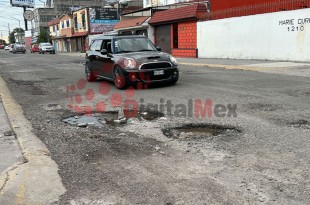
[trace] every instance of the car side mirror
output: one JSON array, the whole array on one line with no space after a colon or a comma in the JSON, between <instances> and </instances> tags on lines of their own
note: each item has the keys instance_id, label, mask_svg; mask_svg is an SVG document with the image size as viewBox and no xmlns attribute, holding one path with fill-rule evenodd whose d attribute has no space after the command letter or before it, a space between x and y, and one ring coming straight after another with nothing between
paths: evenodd
<instances>
[{"instance_id":1,"label":"car side mirror","mask_svg":"<svg viewBox=\"0 0 310 205\"><path fill-rule=\"evenodd\" d=\"M107 55L108 53L106 49L103 49L99 52L103 55Z\"/></svg>"},{"instance_id":2,"label":"car side mirror","mask_svg":"<svg viewBox=\"0 0 310 205\"><path fill-rule=\"evenodd\" d=\"M162 50L161 47L158 46L156 47L157 51L161 51Z\"/></svg>"}]
</instances>

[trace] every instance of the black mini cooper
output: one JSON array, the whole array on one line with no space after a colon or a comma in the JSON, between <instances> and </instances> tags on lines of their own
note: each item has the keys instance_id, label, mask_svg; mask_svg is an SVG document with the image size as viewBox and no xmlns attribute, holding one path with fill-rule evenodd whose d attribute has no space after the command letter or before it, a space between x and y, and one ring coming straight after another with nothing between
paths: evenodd
<instances>
[{"instance_id":1,"label":"black mini cooper","mask_svg":"<svg viewBox=\"0 0 310 205\"><path fill-rule=\"evenodd\" d=\"M156 49L152 42L147 38L143 36L102 36L94 39L91 44L89 49L86 54L86 58L85 71L86 77L89 82L97 80L99 78L105 79L113 82L118 89L125 89L128 85L140 83L146 84L158 82L167 82L171 84L175 84L178 81L179 73L177 66L177 62L175 58L169 54L162 52L158 46Z\"/></svg>"}]
</instances>

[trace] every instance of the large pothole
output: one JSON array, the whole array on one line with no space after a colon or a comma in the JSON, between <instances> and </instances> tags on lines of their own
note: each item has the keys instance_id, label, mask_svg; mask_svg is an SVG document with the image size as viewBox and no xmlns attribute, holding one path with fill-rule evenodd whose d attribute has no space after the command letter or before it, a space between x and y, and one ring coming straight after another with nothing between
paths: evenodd
<instances>
[{"instance_id":1,"label":"large pothole","mask_svg":"<svg viewBox=\"0 0 310 205\"><path fill-rule=\"evenodd\" d=\"M228 126L213 124L187 124L182 126L162 129L162 133L169 138L179 139L183 139L204 138L210 138L223 136L232 137L237 135L241 133L241 129L232 126Z\"/></svg>"},{"instance_id":2,"label":"large pothole","mask_svg":"<svg viewBox=\"0 0 310 205\"><path fill-rule=\"evenodd\" d=\"M303 120L298 120L294 122L289 123L289 126L297 128L306 129L310 129L310 122L306 120L302 119Z\"/></svg>"},{"instance_id":3,"label":"large pothole","mask_svg":"<svg viewBox=\"0 0 310 205\"><path fill-rule=\"evenodd\" d=\"M99 113L85 114L72 116L68 118L61 120L64 122L74 126L81 127L95 126L96 127L102 127L106 125L115 126L123 125L129 123L131 124L143 121L151 121L159 119L165 116L164 115L164 114L156 111L146 110L142 110L138 112L128 112L120 110L121 111L111 111Z\"/></svg>"}]
</instances>

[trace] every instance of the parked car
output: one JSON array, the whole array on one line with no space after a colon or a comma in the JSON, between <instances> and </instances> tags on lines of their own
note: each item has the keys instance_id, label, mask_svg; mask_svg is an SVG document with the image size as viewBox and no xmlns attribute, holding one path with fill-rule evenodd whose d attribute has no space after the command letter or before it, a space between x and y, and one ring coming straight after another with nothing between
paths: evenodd
<instances>
[{"instance_id":1,"label":"parked car","mask_svg":"<svg viewBox=\"0 0 310 205\"><path fill-rule=\"evenodd\" d=\"M33 44L31 47L30 52L32 53L39 52L39 46L37 44Z\"/></svg>"},{"instance_id":2,"label":"parked car","mask_svg":"<svg viewBox=\"0 0 310 205\"><path fill-rule=\"evenodd\" d=\"M14 44L10 44L9 47L9 52L13 52L12 51L14 47Z\"/></svg>"},{"instance_id":3,"label":"parked car","mask_svg":"<svg viewBox=\"0 0 310 205\"><path fill-rule=\"evenodd\" d=\"M24 53L26 52L26 50L25 46L24 46L20 44L14 44L13 48L12 49L12 53L15 54L19 52Z\"/></svg>"},{"instance_id":4,"label":"parked car","mask_svg":"<svg viewBox=\"0 0 310 205\"><path fill-rule=\"evenodd\" d=\"M170 84L174 84L178 81L179 73L176 60L172 55L162 52L158 46L156 49L152 42L147 38L143 36L131 36L102 36L95 39L92 42L89 49L86 54L85 74L86 78L89 82L97 80L99 77L110 81L114 81L115 86L119 89L125 88L131 84L135 84L139 82L144 83L165 82L169 82Z\"/></svg>"},{"instance_id":5,"label":"parked car","mask_svg":"<svg viewBox=\"0 0 310 205\"><path fill-rule=\"evenodd\" d=\"M44 54L45 52L49 52L51 54L55 54L55 51L53 46L49 43L40 43L39 46L39 54Z\"/></svg>"},{"instance_id":6,"label":"parked car","mask_svg":"<svg viewBox=\"0 0 310 205\"><path fill-rule=\"evenodd\" d=\"M1 44L0 45L0 49L4 49L5 47L5 45Z\"/></svg>"},{"instance_id":7,"label":"parked car","mask_svg":"<svg viewBox=\"0 0 310 205\"><path fill-rule=\"evenodd\" d=\"M10 49L9 45L5 46L4 50L6 51Z\"/></svg>"}]
</instances>

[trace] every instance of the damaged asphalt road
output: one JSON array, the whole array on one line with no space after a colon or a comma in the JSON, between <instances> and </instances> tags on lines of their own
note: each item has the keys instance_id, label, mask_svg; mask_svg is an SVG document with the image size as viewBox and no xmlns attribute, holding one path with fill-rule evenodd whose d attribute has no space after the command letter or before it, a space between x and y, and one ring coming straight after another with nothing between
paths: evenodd
<instances>
[{"instance_id":1,"label":"damaged asphalt road","mask_svg":"<svg viewBox=\"0 0 310 205\"><path fill-rule=\"evenodd\" d=\"M186 204L310 204L310 192L309 160L310 152L310 111L309 107L310 99L309 78L247 71L217 69L202 67L180 66L181 73L179 82L174 86L155 86L145 90L135 90L133 94L117 90L112 84L108 83L109 90L102 90L101 81L80 86L79 81L84 78L83 69L83 59L59 55L42 55L30 54L13 56L1 51L0 60L0 74L7 84L14 97L24 110L24 114L33 126L33 132L48 147L52 158L59 166L59 174L67 191L55 204L161 204L165 205ZM125 98L136 99L139 104L155 103L167 107L170 101L173 105L181 104L187 109L186 113L190 112L189 101L199 99L203 102L209 98L212 102L212 108L219 107L223 109L231 105L237 105L237 116L216 117L216 110L212 109L212 117L196 118L187 114L171 111L163 109L164 116L148 120L131 118L128 123L103 123L101 127L89 125L81 127L65 123L65 119L81 115L68 107L71 101L68 91L82 95L82 100L75 98L80 107L90 106L95 107L97 103L103 100L106 104L109 111L113 110L117 112L120 108L115 105L113 94L119 94ZM196 125L207 125L202 127Z\"/></svg>"}]
</instances>

